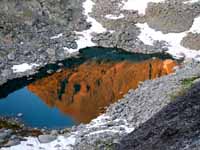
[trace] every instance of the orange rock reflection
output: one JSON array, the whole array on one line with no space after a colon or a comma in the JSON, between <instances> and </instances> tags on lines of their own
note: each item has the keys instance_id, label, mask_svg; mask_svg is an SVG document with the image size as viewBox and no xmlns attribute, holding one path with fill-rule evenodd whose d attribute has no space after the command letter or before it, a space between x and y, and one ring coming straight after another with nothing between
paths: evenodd
<instances>
[{"instance_id":1,"label":"orange rock reflection","mask_svg":"<svg viewBox=\"0 0 200 150\"><path fill-rule=\"evenodd\" d=\"M42 99L48 106L52 107L56 107L62 112L73 117L77 122L88 123L92 119L96 117L104 111L104 107L118 100L119 99L132 88L137 88L139 82L149 79L153 79L173 72L173 67L176 66L176 62L172 60L163 60L155 59L153 60L149 60L138 63L128 62L130 61L116 62L96 62L94 61L85 63L79 66L74 69L66 69L61 72L57 73L36 81L35 83L29 85L28 88L30 91L34 93Z\"/></svg>"}]
</instances>

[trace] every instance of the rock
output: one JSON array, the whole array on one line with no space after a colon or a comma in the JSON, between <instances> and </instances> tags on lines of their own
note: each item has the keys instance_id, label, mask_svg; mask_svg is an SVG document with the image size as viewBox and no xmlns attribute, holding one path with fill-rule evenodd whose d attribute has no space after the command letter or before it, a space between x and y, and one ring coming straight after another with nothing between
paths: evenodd
<instances>
[{"instance_id":1,"label":"rock","mask_svg":"<svg viewBox=\"0 0 200 150\"><path fill-rule=\"evenodd\" d=\"M48 75L49 74L51 74L55 71L51 70L47 70Z\"/></svg>"},{"instance_id":2,"label":"rock","mask_svg":"<svg viewBox=\"0 0 200 150\"><path fill-rule=\"evenodd\" d=\"M58 63L58 66L62 67L63 65L63 63Z\"/></svg>"},{"instance_id":3,"label":"rock","mask_svg":"<svg viewBox=\"0 0 200 150\"><path fill-rule=\"evenodd\" d=\"M10 69L4 69L3 71L2 69L1 76L6 77L10 76L12 74L12 70Z\"/></svg>"},{"instance_id":4,"label":"rock","mask_svg":"<svg viewBox=\"0 0 200 150\"><path fill-rule=\"evenodd\" d=\"M12 129L8 129L4 131L6 133L10 135L14 132L13 131Z\"/></svg>"},{"instance_id":5,"label":"rock","mask_svg":"<svg viewBox=\"0 0 200 150\"><path fill-rule=\"evenodd\" d=\"M78 47L77 43L73 42L70 44L70 47L73 49L77 49Z\"/></svg>"},{"instance_id":6,"label":"rock","mask_svg":"<svg viewBox=\"0 0 200 150\"><path fill-rule=\"evenodd\" d=\"M181 44L181 45L187 48L194 50L200 50L200 34L198 33L194 33L190 32L182 39Z\"/></svg>"},{"instance_id":7,"label":"rock","mask_svg":"<svg viewBox=\"0 0 200 150\"><path fill-rule=\"evenodd\" d=\"M62 146L58 144L53 147L57 148L60 148Z\"/></svg>"},{"instance_id":8,"label":"rock","mask_svg":"<svg viewBox=\"0 0 200 150\"><path fill-rule=\"evenodd\" d=\"M62 72L62 69L59 69L56 71L57 73Z\"/></svg>"},{"instance_id":9,"label":"rock","mask_svg":"<svg viewBox=\"0 0 200 150\"><path fill-rule=\"evenodd\" d=\"M10 137L11 134L8 132L1 132L0 135L0 139L5 139L9 137Z\"/></svg>"},{"instance_id":10,"label":"rock","mask_svg":"<svg viewBox=\"0 0 200 150\"><path fill-rule=\"evenodd\" d=\"M52 130L51 133L51 135L56 136L58 135L58 131L56 130Z\"/></svg>"},{"instance_id":11,"label":"rock","mask_svg":"<svg viewBox=\"0 0 200 150\"><path fill-rule=\"evenodd\" d=\"M12 139L14 140L10 140L3 146L8 147L14 146L20 144L20 140L18 139Z\"/></svg>"},{"instance_id":12,"label":"rock","mask_svg":"<svg viewBox=\"0 0 200 150\"><path fill-rule=\"evenodd\" d=\"M55 53L55 49L48 48L47 51L48 55L51 57L55 57L56 51Z\"/></svg>"},{"instance_id":13,"label":"rock","mask_svg":"<svg viewBox=\"0 0 200 150\"><path fill-rule=\"evenodd\" d=\"M49 143L55 140L56 140L57 137L53 135L40 135L38 138L41 144L42 143Z\"/></svg>"},{"instance_id":14,"label":"rock","mask_svg":"<svg viewBox=\"0 0 200 150\"><path fill-rule=\"evenodd\" d=\"M200 82L200 78L198 78L196 79L191 83L195 84Z\"/></svg>"},{"instance_id":15,"label":"rock","mask_svg":"<svg viewBox=\"0 0 200 150\"><path fill-rule=\"evenodd\" d=\"M154 29L161 31L164 33L168 33L173 32L178 33L183 32L187 30L189 30L193 23L193 21L195 17L191 8L190 9L191 6L181 4L177 5L177 3L173 3L168 2L170 3L149 3L147 8L146 11L146 20L149 26Z\"/></svg>"},{"instance_id":16,"label":"rock","mask_svg":"<svg viewBox=\"0 0 200 150\"><path fill-rule=\"evenodd\" d=\"M5 143L5 139L0 139L0 145L4 143Z\"/></svg>"},{"instance_id":17,"label":"rock","mask_svg":"<svg viewBox=\"0 0 200 150\"><path fill-rule=\"evenodd\" d=\"M16 139L18 137L15 135L13 135L9 138L12 140Z\"/></svg>"},{"instance_id":18,"label":"rock","mask_svg":"<svg viewBox=\"0 0 200 150\"><path fill-rule=\"evenodd\" d=\"M9 53L7 57L8 57L9 60L14 60L15 58L15 53L13 52L11 53Z\"/></svg>"}]
</instances>

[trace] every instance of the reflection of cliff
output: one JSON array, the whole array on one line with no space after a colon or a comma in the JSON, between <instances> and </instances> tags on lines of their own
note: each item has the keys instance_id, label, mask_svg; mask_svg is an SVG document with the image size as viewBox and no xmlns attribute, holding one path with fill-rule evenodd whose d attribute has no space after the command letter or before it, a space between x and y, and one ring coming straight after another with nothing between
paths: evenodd
<instances>
[{"instance_id":1,"label":"reflection of cliff","mask_svg":"<svg viewBox=\"0 0 200 150\"><path fill-rule=\"evenodd\" d=\"M177 64L171 60L166 60L164 61L156 59L154 60L150 60L138 63L134 63L126 61L113 63L107 62L88 62L79 66L75 69L66 69L59 73L56 73L45 78L39 80L32 84L28 86L28 89L34 93L42 99L46 103L51 107L55 107L59 108L62 112L71 116L78 122L87 123L92 119L96 117L102 112L104 107L114 102L122 97L129 89L137 87L139 81L143 81L148 79L152 79L173 72L173 67Z\"/></svg>"}]
</instances>

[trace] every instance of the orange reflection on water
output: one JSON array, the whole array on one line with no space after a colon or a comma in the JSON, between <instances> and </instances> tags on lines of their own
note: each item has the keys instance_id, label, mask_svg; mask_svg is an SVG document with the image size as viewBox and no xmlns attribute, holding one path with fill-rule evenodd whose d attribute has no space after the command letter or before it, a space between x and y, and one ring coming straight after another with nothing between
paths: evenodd
<instances>
[{"instance_id":1,"label":"orange reflection on water","mask_svg":"<svg viewBox=\"0 0 200 150\"><path fill-rule=\"evenodd\" d=\"M82 64L74 69L66 69L61 72L53 74L49 76L39 80L28 86L28 89L42 99L48 106L52 107L56 107L62 112L66 114L71 116L75 121L83 123L87 123L91 121L91 119L96 118L99 114L103 112L105 107L121 98L129 89L133 88L133 89L137 88L139 82L144 80L153 79L165 75L169 74L173 72L173 67L177 65L175 61L169 60L151 59L143 62L135 63L129 61L115 62L100 62L92 61Z\"/></svg>"}]
</instances>

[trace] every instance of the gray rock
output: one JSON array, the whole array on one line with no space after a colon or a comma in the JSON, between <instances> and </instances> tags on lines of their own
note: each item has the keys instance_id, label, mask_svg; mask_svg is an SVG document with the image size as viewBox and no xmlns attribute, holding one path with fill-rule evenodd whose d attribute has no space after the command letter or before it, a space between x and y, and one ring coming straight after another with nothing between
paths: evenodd
<instances>
[{"instance_id":1,"label":"gray rock","mask_svg":"<svg viewBox=\"0 0 200 150\"><path fill-rule=\"evenodd\" d=\"M58 63L58 66L62 67L63 65L63 63Z\"/></svg>"},{"instance_id":2,"label":"gray rock","mask_svg":"<svg viewBox=\"0 0 200 150\"><path fill-rule=\"evenodd\" d=\"M58 144L53 147L57 148L60 148L62 146Z\"/></svg>"},{"instance_id":3,"label":"gray rock","mask_svg":"<svg viewBox=\"0 0 200 150\"><path fill-rule=\"evenodd\" d=\"M193 21L195 17L193 14L192 6L188 5L185 5L181 3L167 2L165 3L149 3L147 8L146 11L146 20L148 24L150 27L163 32L164 33L174 32L177 33L189 30L193 23Z\"/></svg>"},{"instance_id":4,"label":"gray rock","mask_svg":"<svg viewBox=\"0 0 200 150\"><path fill-rule=\"evenodd\" d=\"M181 45L187 48L194 50L200 50L200 34L196 33L192 33L190 32L182 39L181 44Z\"/></svg>"},{"instance_id":5,"label":"gray rock","mask_svg":"<svg viewBox=\"0 0 200 150\"><path fill-rule=\"evenodd\" d=\"M11 53L9 53L7 57L8 57L9 60L14 60L15 58L15 53L13 52Z\"/></svg>"},{"instance_id":6,"label":"gray rock","mask_svg":"<svg viewBox=\"0 0 200 150\"><path fill-rule=\"evenodd\" d=\"M5 77L9 77L12 73L12 70L10 69L4 69L3 71L2 69L1 76Z\"/></svg>"},{"instance_id":7,"label":"gray rock","mask_svg":"<svg viewBox=\"0 0 200 150\"><path fill-rule=\"evenodd\" d=\"M20 144L20 140L18 139L12 139L14 140L10 140L3 146L8 147L14 146Z\"/></svg>"},{"instance_id":8,"label":"gray rock","mask_svg":"<svg viewBox=\"0 0 200 150\"><path fill-rule=\"evenodd\" d=\"M9 138L12 140L17 139L17 136L15 135L13 135Z\"/></svg>"},{"instance_id":9,"label":"gray rock","mask_svg":"<svg viewBox=\"0 0 200 150\"><path fill-rule=\"evenodd\" d=\"M48 75L49 74L51 74L55 71L51 70L47 70Z\"/></svg>"},{"instance_id":10,"label":"gray rock","mask_svg":"<svg viewBox=\"0 0 200 150\"><path fill-rule=\"evenodd\" d=\"M56 130L52 130L50 134L54 136L57 136L58 135L58 131Z\"/></svg>"},{"instance_id":11,"label":"gray rock","mask_svg":"<svg viewBox=\"0 0 200 150\"><path fill-rule=\"evenodd\" d=\"M51 57L55 57L56 51L55 53L55 49L48 48L47 51L48 55Z\"/></svg>"},{"instance_id":12,"label":"gray rock","mask_svg":"<svg viewBox=\"0 0 200 150\"><path fill-rule=\"evenodd\" d=\"M5 143L5 139L0 139L0 145Z\"/></svg>"},{"instance_id":13,"label":"gray rock","mask_svg":"<svg viewBox=\"0 0 200 150\"><path fill-rule=\"evenodd\" d=\"M14 132L13 131L12 129L8 129L4 131L6 133L10 135Z\"/></svg>"},{"instance_id":14,"label":"gray rock","mask_svg":"<svg viewBox=\"0 0 200 150\"><path fill-rule=\"evenodd\" d=\"M56 71L57 73L62 72L62 69L59 69Z\"/></svg>"},{"instance_id":15,"label":"gray rock","mask_svg":"<svg viewBox=\"0 0 200 150\"><path fill-rule=\"evenodd\" d=\"M5 130L4 132L0 132L0 139L4 139L10 137L12 133L12 131L10 130Z\"/></svg>"},{"instance_id":16,"label":"gray rock","mask_svg":"<svg viewBox=\"0 0 200 150\"><path fill-rule=\"evenodd\" d=\"M57 137L53 135L40 135L38 138L41 143L48 143L53 141L56 140Z\"/></svg>"}]
</instances>

